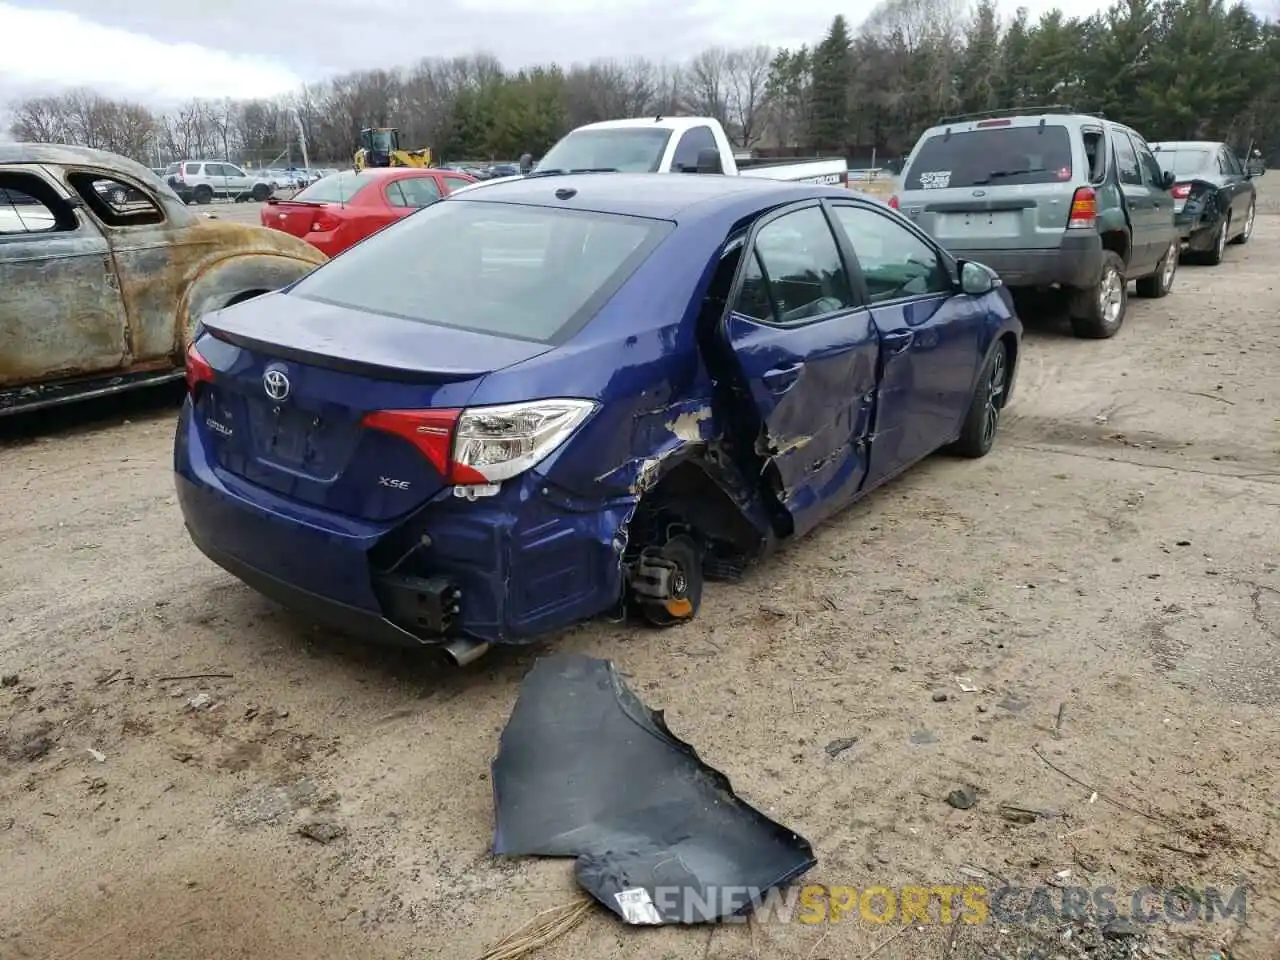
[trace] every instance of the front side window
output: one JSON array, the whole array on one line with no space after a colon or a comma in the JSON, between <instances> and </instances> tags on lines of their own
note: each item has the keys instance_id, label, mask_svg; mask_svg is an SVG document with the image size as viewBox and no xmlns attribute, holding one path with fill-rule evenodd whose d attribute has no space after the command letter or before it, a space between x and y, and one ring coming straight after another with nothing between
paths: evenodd
<instances>
[{"instance_id":1,"label":"front side window","mask_svg":"<svg viewBox=\"0 0 1280 960\"><path fill-rule=\"evenodd\" d=\"M157 203L146 193L133 185L104 175L86 172L71 172L66 179L97 218L104 224L111 227L124 227L164 223L164 215Z\"/></svg>"},{"instance_id":2,"label":"front side window","mask_svg":"<svg viewBox=\"0 0 1280 960\"><path fill-rule=\"evenodd\" d=\"M672 168L674 172L697 173L699 154L706 150L715 151L719 156L719 149L711 128L707 126L697 126L689 129L682 136L676 147Z\"/></svg>"},{"instance_id":3,"label":"front side window","mask_svg":"<svg viewBox=\"0 0 1280 960\"><path fill-rule=\"evenodd\" d=\"M836 205L834 211L836 220L852 247L861 269L872 303L917 296L950 293L953 289L949 274L936 250L902 224L895 221L890 215L856 206Z\"/></svg>"},{"instance_id":4,"label":"front side window","mask_svg":"<svg viewBox=\"0 0 1280 960\"><path fill-rule=\"evenodd\" d=\"M1116 155L1119 179L1122 184L1140 186L1144 182L1136 153L1127 135L1118 130L1113 138Z\"/></svg>"},{"instance_id":5,"label":"front side window","mask_svg":"<svg viewBox=\"0 0 1280 960\"><path fill-rule=\"evenodd\" d=\"M855 306L850 283L834 236L820 207L808 207L782 216L766 224L756 233L753 255L748 261L735 310L745 315L786 325L799 324Z\"/></svg>"}]
</instances>

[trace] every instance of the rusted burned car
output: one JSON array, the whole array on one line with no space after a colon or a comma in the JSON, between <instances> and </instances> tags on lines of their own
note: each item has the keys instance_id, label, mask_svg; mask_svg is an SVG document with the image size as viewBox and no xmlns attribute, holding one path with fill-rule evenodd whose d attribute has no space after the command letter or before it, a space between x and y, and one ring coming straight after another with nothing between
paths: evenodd
<instances>
[{"instance_id":1,"label":"rusted burned car","mask_svg":"<svg viewBox=\"0 0 1280 960\"><path fill-rule=\"evenodd\" d=\"M149 169L113 153L61 145L12 143L0 145L0 416L182 377L186 344L200 315L290 284L327 258L314 247L279 231L219 221L195 214Z\"/></svg>"}]
</instances>

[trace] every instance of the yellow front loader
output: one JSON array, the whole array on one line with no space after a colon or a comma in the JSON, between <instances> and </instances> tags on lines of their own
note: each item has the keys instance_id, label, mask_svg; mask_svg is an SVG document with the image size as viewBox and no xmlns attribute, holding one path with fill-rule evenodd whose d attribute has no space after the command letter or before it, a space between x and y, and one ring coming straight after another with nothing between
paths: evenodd
<instances>
[{"instance_id":1,"label":"yellow front loader","mask_svg":"<svg viewBox=\"0 0 1280 960\"><path fill-rule=\"evenodd\" d=\"M370 167L404 167L423 168L430 167L432 163L431 151L429 147L414 151L405 150L400 147L398 130L394 128L364 128L360 135L361 144L354 154L354 166L357 171Z\"/></svg>"}]
</instances>

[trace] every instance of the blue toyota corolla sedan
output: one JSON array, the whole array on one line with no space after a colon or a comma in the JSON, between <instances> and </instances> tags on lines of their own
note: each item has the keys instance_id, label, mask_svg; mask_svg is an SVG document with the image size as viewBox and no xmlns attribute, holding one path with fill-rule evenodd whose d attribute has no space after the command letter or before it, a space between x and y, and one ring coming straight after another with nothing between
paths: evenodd
<instances>
[{"instance_id":1,"label":"blue toyota corolla sedan","mask_svg":"<svg viewBox=\"0 0 1280 960\"><path fill-rule=\"evenodd\" d=\"M606 611L632 610L656 625L678 624L697 614L705 579L732 577L782 539L798 536L941 447L972 458L988 453L1014 384L1022 329L1007 291L989 268L954 258L894 210L839 188L726 176L605 174L537 177L485 186L432 205L355 246L287 288L204 316L186 359L189 391L178 422L174 460L180 505L190 537L209 558L263 594L367 640L441 645L459 662L469 662L494 643L520 643Z\"/></svg>"}]
</instances>

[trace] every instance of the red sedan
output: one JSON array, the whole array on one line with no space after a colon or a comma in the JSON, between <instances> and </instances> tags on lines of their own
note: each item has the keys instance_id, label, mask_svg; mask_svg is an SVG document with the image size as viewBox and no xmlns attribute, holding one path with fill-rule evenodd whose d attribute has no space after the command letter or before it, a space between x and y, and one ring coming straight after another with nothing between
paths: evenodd
<instances>
[{"instance_id":1,"label":"red sedan","mask_svg":"<svg viewBox=\"0 0 1280 960\"><path fill-rule=\"evenodd\" d=\"M446 194L476 180L464 174L436 169L374 168L358 172L347 170L323 178L288 200L269 199L261 208L261 221L264 226L280 230L305 240L330 257L334 256L387 225L439 199Z\"/></svg>"}]
</instances>

